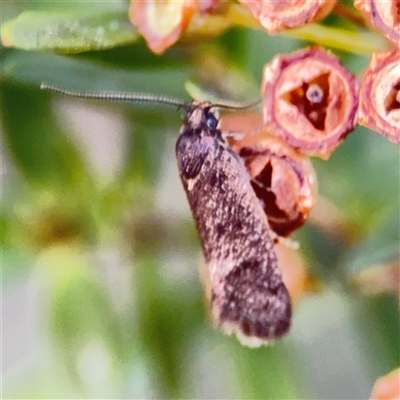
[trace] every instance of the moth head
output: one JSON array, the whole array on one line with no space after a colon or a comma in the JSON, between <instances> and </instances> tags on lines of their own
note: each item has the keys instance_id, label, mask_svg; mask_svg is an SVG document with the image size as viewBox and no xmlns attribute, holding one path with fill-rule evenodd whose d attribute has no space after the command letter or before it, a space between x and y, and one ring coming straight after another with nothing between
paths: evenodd
<instances>
[{"instance_id":1,"label":"moth head","mask_svg":"<svg viewBox=\"0 0 400 400\"><path fill-rule=\"evenodd\" d=\"M223 104L206 102L200 102L195 100L186 110L188 112L183 131L190 131L199 136L221 136L221 132L219 128L219 111L221 110L233 112L253 108L259 104L259 101L243 106L235 104Z\"/></svg>"},{"instance_id":2,"label":"moth head","mask_svg":"<svg viewBox=\"0 0 400 400\"><path fill-rule=\"evenodd\" d=\"M221 135L218 129L219 121L219 115L218 111L215 106L207 102L199 103L194 102L192 107L188 114L186 121L186 131L190 130L196 135L201 136L210 136Z\"/></svg>"}]
</instances>

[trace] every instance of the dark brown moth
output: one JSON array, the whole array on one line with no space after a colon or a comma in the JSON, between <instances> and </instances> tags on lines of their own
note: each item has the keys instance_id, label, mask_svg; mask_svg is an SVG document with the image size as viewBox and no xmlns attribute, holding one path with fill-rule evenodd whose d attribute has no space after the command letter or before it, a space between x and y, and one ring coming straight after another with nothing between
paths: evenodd
<instances>
[{"instance_id":1,"label":"dark brown moth","mask_svg":"<svg viewBox=\"0 0 400 400\"><path fill-rule=\"evenodd\" d=\"M257 345L285 334L290 327L291 313L290 297L282 279L273 247L274 243L265 213L251 186L250 178L240 157L227 144L218 126L218 119L212 110L216 107L211 104L194 102L189 111L176 146L176 154L180 175L192 212L200 238L212 286L211 301L211 310L214 321L227 334L236 333L240 340L249 345Z\"/></svg>"},{"instance_id":2,"label":"dark brown moth","mask_svg":"<svg viewBox=\"0 0 400 400\"><path fill-rule=\"evenodd\" d=\"M176 144L176 155L180 177L188 199L200 239L212 287L211 298L211 312L215 325L228 334L235 333L242 343L252 346L258 346L280 337L289 331L291 319L291 303L288 291L284 285L274 249L274 242L266 215L251 185L249 176L242 160L228 145L223 134L218 128L217 109L230 107L203 102L185 103L175 99L141 94L121 93L86 93L63 90L53 86L42 84L42 88L77 97L118 101L167 104L178 106L186 111L187 115Z\"/></svg>"}]
</instances>

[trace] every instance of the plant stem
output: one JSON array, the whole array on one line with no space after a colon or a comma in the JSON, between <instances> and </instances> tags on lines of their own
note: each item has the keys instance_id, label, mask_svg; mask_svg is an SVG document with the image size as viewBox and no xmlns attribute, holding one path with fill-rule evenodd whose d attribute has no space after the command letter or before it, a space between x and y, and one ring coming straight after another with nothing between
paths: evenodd
<instances>
[{"instance_id":1,"label":"plant stem","mask_svg":"<svg viewBox=\"0 0 400 400\"><path fill-rule=\"evenodd\" d=\"M285 31L280 33L281 35L314 42L326 46L332 47L353 53L364 54L370 54L375 51L384 51L390 48L388 41L379 35L372 32L353 32L337 28L329 27L318 24L310 24L298 29Z\"/></svg>"},{"instance_id":2,"label":"plant stem","mask_svg":"<svg viewBox=\"0 0 400 400\"><path fill-rule=\"evenodd\" d=\"M388 41L374 32L366 31L350 31L338 28L330 27L319 24L309 24L297 29L292 29L280 32L280 35L313 42L321 45L335 48L353 53L370 55L373 51L384 51L390 48ZM249 28L263 29L256 19L254 19L248 10L238 4L233 4L229 9L226 18L229 18L231 26L241 26Z\"/></svg>"},{"instance_id":3,"label":"plant stem","mask_svg":"<svg viewBox=\"0 0 400 400\"><path fill-rule=\"evenodd\" d=\"M332 12L333 13L342 18L350 21L356 25L357 26L362 28L369 29L370 27L369 23L368 22L363 16L360 12L353 7L350 7L345 4L339 2L335 4L335 5Z\"/></svg>"}]
</instances>

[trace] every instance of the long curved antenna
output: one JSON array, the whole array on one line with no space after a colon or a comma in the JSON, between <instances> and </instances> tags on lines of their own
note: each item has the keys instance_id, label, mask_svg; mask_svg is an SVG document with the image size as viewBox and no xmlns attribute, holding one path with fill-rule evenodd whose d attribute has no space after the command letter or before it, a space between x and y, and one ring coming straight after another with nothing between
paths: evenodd
<instances>
[{"instance_id":1,"label":"long curved antenna","mask_svg":"<svg viewBox=\"0 0 400 400\"><path fill-rule=\"evenodd\" d=\"M88 92L69 90L50 84L43 82L40 87L43 90L47 90L58 93L78 98L112 101L129 103L150 104L157 104L173 106L184 109L186 112L193 108L191 104L175 98L166 96L160 96L144 93L108 91L100 92Z\"/></svg>"},{"instance_id":2,"label":"long curved antenna","mask_svg":"<svg viewBox=\"0 0 400 400\"><path fill-rule=\"evenodd\" d=\"M185 102L182 100L167 96L163 96L146 93L136 92L122 92L114 91L92 92L76 91L62 88L56 85L45 83L47 82L42 82L40 88L43 90L47 90L69 96L78 98L100 100L141 104L158 104L171 106L175 106L189 112L193 107L192 103ZM223 109L228 111L243 110L249 109L254 107L261 103L262 99L244 106L224 104L211 104L209 108L216 108Z\"/></svg>"}]
</instances>

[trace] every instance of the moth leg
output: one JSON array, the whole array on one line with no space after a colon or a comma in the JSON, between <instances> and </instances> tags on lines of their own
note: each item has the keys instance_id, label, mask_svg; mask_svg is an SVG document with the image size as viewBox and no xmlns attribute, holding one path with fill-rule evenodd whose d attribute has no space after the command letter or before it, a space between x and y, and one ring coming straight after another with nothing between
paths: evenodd
<instances>
[{"instance_id":1,"label":"moth leg","mask_svg":"<svg viewBox=\"0 0 400 400\"><path fill-rule=\"evenodd\" d=\"M283 237L276 234L275 233L273 234L277 236L275 237L274 238L274 242L279 244L287 248L294 250L298 250L300 247L299 242L298 242L287 237Z\"/></svg>"},{"instance_id":2,"label":"moth leg","mask_svg":"<svg viewBox=\"0 0 400 400\"><path fill-rule=\"evenodd\" d=\"M225 132L221 132L222 136L223 139L226 140L230 138L231 139L238 140L243 140L247 135L247 134L243 132L227 131Z\"/></svg>"}]
</instances>

